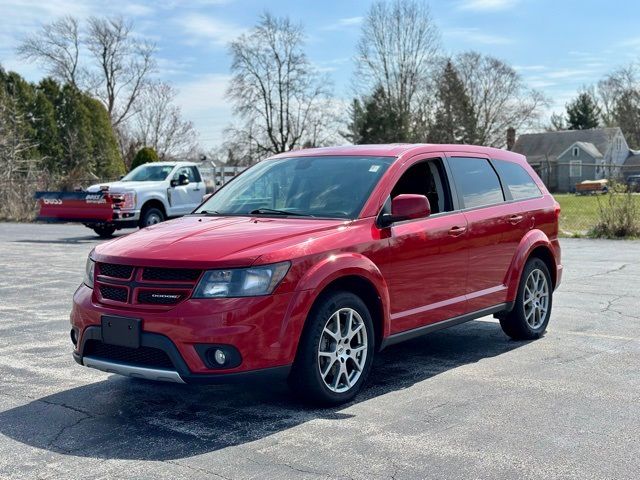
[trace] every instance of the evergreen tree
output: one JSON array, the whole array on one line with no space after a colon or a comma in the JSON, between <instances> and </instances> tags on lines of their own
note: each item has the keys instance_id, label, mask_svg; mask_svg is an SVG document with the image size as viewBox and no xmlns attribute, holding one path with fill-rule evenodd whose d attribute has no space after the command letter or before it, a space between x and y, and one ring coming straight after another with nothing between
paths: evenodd
<instances>
[{"instance_id":1,"label":"evergreen tree","mask_svg":"<svg viewBox=\"0 0 640 480\"><path fill-rule=\"evenodd\" d=\"M70 85L62 86L52 79L44 79L37 85L29 83L16 73L4 71L0 66L0 92L10 98L16 112L24 121L20 123L21 137L25 138L30 148L23 154L38 164L40 168L54 176L67 176L73 173L76 178L85 178L89 174L106 179L115 178L124 172L124 165L120 157L117 141L106 110L100 102Z\"/></svg>"},{"instance_id":2,"label":"evergreen tree","mask_svg":"<svg viewBox=\"0 0 640 480\"><path fill-rule=\"evenodd\" d=\"M475 143L476 119L471 101L453 63L448 60L438 81L437 90L437 107L434 122L428 134L428 141L432 143L448 143L453 144L460 143L471 144Z\"/></svg>"},{"instance_id":3,"label":"evergreen tree","mask_svg":"<svg viewBox=\"0 0 640 480\"><path fill-rule=\"evenodd\" d=\"M155 162L159 161L159 157L153 148L149 147L144 147L138 151L132 162L131 166L131 170L132 170L141 165L148 163Z\"/></svg>"},{"instance_id":4,"label":"evergreen tree","mask_svg":"<svg viewBox=\"0 0 640 480\"><path fill-rule=\"evenodd\" d=\"M382 87L377 87L371 96L362 100L355 99L350 111L351 121L348 127L348 131L344 136L354 144L370 144L404 142L409 140L406 136L408 121L398 114L394 108L390 106Z\"/></svg>"},{"instance_id":5,"label":"evergreen tree","mask_svg":"<svg viewBox=\"0 0 640 480\"><path fill-rule=\"evenodd\" d=\"M569 130L580 130L597 128L600 124L600 120L601 111L592 95L587 92L582 92L571 102L566 106L567 114L567 126Z\"/></svg>"}]
</instances>

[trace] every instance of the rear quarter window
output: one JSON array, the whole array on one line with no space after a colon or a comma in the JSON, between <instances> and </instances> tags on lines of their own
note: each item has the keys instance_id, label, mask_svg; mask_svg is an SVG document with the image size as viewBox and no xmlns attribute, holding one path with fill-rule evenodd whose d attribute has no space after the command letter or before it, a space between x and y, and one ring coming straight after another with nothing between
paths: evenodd
<instances>
[{"instance_id":1,"label":"rear quarter window","mask_svg":"<svg viewBox=\"0 0 640 480\"><path fill-rule=\"evenodd\" d=\"M494 164L503 182L505 187L510 193L514 200L518 200L539 197L542 193L537 185L530 175L523 167L516 163L498 160L494 160Z\"/></svg>"},{"instance_id":2,"label":"rear quarter window","mask_svg":"<svg viewBox=\"0 0 640 480\"><path fill-rule=\"evenodd\" d=\"M472 208L491 205L504 202L504 196L499 178L488 160L480 158L473 158L453 157L449 163L460 199L464 208Z\"/></svg>"}]
</instances>

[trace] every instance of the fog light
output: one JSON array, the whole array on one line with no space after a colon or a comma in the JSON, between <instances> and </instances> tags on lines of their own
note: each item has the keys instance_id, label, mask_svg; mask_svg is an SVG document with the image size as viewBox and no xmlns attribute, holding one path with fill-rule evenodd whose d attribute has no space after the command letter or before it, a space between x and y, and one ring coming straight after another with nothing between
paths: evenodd
<instances>
[{"instance_id":1,"label":"fog light","mask_svg":"<svg viewBox=\"0 0 640 480\"><path fill-rule=\"evenodd\" d=\"M224 351L219 349L216 349L214 353L214 358L216 362L220 365L224 365L226 361L226 355Z\"/></svg>"}]
</instances>

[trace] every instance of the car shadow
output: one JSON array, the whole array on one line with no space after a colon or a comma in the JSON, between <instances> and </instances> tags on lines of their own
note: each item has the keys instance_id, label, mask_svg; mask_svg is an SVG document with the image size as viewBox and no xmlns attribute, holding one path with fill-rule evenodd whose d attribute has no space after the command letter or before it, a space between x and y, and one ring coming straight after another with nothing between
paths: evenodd
<instances>
[{"instance_id":1,"label":"car shadow","mask_svg":"<svg viewBox=\"0 0 640 480\"><path fill-rule=\"evenodd\" d=\"M105 380L50 395L0 413L0 433L24 444L59 453L91 458L139 460L175 460L257 440L315 419L338 421L353 416L345 405L334 408L312 408L304 405L291 395L284 384L241 386L181 386L135 380L114 375ZM495 323L476 321L390 347L377 355L369 382L351 405L369 400L431 379L440 374L477 361L506 353L526 344L509 340Z\"/></svg>"}]
</instances>

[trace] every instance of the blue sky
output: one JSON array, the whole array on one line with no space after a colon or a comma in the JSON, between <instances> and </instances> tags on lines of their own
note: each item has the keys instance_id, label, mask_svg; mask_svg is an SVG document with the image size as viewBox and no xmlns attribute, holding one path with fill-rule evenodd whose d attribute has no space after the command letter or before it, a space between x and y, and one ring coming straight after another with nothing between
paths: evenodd
<instances>
[{"instance_id":1,"label":"blue sky","mask_svg":"<svg viewBox=\"0 0 640 480\"><path fill-rule=\"evenodd\" d=\"M185 116L194 122L204 147L213 147L222 139L222 131L232 118L230 106L223 96L230 77L226 44L255 23L259 14L267 10L277 15L287 15L304 26L307 34L307 52L312 62L333 79L335 94L340 99L349 99L355 47L360 31L360 22L371 1L366 0L277 1L245 0L98 1L94 0L0 0L0 62L5 68L17 71L30 80L38 80L43 74L36 66L22 62L15 55L15 46L24 35L62 14L70 14L82 18L92 15L123 14L135 23L137 32L155 41L158 45L159 77L170 82L180 90L179 101ZM640 31L637 27L640 16L640 2L581 0L437 0L429 2L433 16L441 31L444 51L450 54L472 49L504 59L519 70L528 84L546 93L554 102L552 110L560 111L580 86L595 83L607 72L640 58Z\"/></svg>"}]
</instances>

